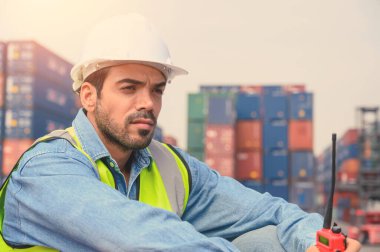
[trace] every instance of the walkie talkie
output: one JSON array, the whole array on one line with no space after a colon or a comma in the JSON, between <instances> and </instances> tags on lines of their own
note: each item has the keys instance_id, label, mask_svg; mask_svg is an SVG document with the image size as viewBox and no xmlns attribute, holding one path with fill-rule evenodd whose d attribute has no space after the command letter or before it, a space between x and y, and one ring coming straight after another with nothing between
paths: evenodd
<instances>
[{"instance_id":1,"label":"walkie talkie","mask_svg":"<svg viewBox=\"0 0 380 252\"><path fill-rule=\"evenodd\" d=\"M332 214L332 208L335 186L335 181L336 159L336 134L332 134L332 175L331 188L328 202L327 207L324 218L323 228L317 232L316 239L316 245L320 252L342 252L346 250L347 245L346 240L346 236L342 234L341 229L335 222L331 228Z\"/></svg>"}]
</instances>

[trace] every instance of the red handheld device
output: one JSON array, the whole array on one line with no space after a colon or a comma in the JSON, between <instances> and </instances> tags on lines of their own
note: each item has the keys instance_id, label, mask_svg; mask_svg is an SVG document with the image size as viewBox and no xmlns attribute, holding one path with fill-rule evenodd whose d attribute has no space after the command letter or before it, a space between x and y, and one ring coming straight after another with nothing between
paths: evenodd
<instances>
[{"instance_id":1,"label":"red handheld device","mask_svg":"<svg viewBox=\"0 0 380 252\"><path fill-rule=\"evenodd\" d=\"M335 181L336 159L336 134L332 134L332 177L330 194L325 215L324 220L323 228L317 232L316 237L316 245L320 252L341 252L345 251L347 246L346 241L346 235L342 234L341 229L335 222L332 228L331 226L332 214L332 207L335 185Z\"/></svg>"}]
</instances>

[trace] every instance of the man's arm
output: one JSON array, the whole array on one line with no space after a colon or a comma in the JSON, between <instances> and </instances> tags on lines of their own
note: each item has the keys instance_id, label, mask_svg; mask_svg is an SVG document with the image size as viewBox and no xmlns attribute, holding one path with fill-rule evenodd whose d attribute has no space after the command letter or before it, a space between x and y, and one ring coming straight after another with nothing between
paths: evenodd
<instances>
[{"instance_id":1,"label":"man's arm","mask_svg":"<svg viewBox=\"0 0 380 252\"><path fill-rule=\"evenodd\" d=\"M280 198L273 197L266 193L262 194L245 187L233 179L226 177L222 177L217 173L211 170L203 163L189 156L181 150L178 150L189 164L193 179L193 187L183 219L190 222L200 232L210 237L219 236L231 240L249 231L269 225L276 225L279 239L283 247L289 251L306 251L308 247L314 245L316 232L322 227L322 217L318 214L309 214L301 210L298 206L291 204Z\"/></svg>"},{"instance_id":2,"label":"man's arm","mask_svg":"<svg viewBox=\"0 0 380 252\"><path fill-rule=\"evenodd\" d=\"M18 171L14 173L8 187L5 205L6 214L4 221L3 233L6 240L18 244L41 245L65 251L135 251L148 250L191 251L236 251L235 247L227 241L221 238L209 238L196 231L193 226L186 222L181 221L178 216L173 213L163 210L129 199L121 193L99 181L88 159L74 149L64 140L55 140L66 144L66 150L47 143L41 143L23 158Z\"/></svg>"}]
</instances>

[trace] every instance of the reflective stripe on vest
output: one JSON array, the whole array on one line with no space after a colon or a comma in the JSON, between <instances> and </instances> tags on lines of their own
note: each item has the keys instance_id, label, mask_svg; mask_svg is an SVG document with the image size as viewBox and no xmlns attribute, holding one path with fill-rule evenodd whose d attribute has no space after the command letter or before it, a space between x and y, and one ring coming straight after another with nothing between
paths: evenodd
<instances>
[{"instance_id":1,"label":"reflective stripe on vest","mask_svg":"<svg viewBox=\"0 0 380 252\"><path fill-rule=\"evenodd\" d=\"M142 170L139 176L138 200L149 205L171 211L181 217L186 207L191 187L191 175L186 163L173 147L156 141L152 140L148 148L153 158L150 166ZM83 151L81 144L76 135L73 126L64 130L57 130L36 140L28 150L32 148L38 143L55 139L64 139L68 141L78 150L87 157L92 164L97 169L101 181L115 189L115 183L114 178L110 170L103 161L99 160L95 163L87 153ZM0 251L55 251L55 250L39 246L35 246L28 248L13 248L7 245L2 238L2 229L4 214L4 206L6 189L10 176L10 174L2 186L0 193ZM16 170L18 166L18 161L12 171Z\"/></svg>"}]
</instances>

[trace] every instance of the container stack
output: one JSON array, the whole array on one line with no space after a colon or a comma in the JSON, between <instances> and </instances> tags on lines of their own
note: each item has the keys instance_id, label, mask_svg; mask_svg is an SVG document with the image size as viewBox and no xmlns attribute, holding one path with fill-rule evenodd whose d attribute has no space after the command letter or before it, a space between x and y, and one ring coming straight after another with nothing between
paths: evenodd
<instances>
[{"instance_id":1,"label":"container stack","mask_svg":"<svg viewBox=\"0 0 380 252\"><path fill-rule=\"evenodd\" d=\"M264 158L264 190L276 196L289 200L288 175L288 105L287 94L282 86L264 86L263 89L262 99L263 109L263 136Z\"/></svg>"},{"instance_id":2,"label":"container stack","mask_svg":"<svg viewBox=\"0 0 380 252\"><path fill-rule=\"evenodd\" d=\"M5 132L3 144L3 174L8 174L19 157L35 139L55 129L62 129L70 126L73 119L77 111L75 103L75 96L71 89L71 81L69 72L72 65L55 54L33 41L14 41L12 42L7 42L7 46L5 88L6 92L5 99Z\"/></svg>"},{"instance_id":3,"label":"container stack","mask_svg":"<svg viewBox=\"0 0 380 252\"><path fill-rule=\"evenodd\" d=\"M312 134L312 94L306 92L304 85L291 86L257 85L246 85L242 86L202 86L199 93L189 95L188 152L193 155L197 153L205 153L205 163L216 169L223 175L234 177L246 186L261 192L265 191L288 200L293 200L304 208L310 210L313 206L310 195L313 188L313 172L314 164ZM197 122L194 116L194 109L201 112ZM195 102L197 97L202 97L201 102ZM196 139L198 144L196 150L194 143ZM234 153L235 160L230 159ZM197 133L193 131L198 128ZM200 141L205 138L205 142Z\"/></svg>"},{"instance_id":4,"label":"container stack","mask_svg":"<svg viewBox=\"0 0 380 252\"><path fill-rule=\"evenodd\" d=\"M241 183L250 188L260 192L264 192L263 179L263 160L262 125L261 87L250 86L242 87L236 98L236 112L237 118L235 130L236 130L236 177Z\"/></svg>"},{"instance_id":5,"label":"container stack","mask_svg":"<svg viewBox=\"0 0 380 252\"><path fill-rule=\"evenodd\" d=\"M4 105L5 87L4 89L5 83L5 77L6 73L5 72L6 68L5 63L6 63L5 59L6 55L6 44L1 42L0 43L0 144L0 167L2 167L2 154L1 156L3 146L4 128ZM2 181L2 175L0 171L0 181Z\"/></svg>"},{"instance_id":6,"label":"container stack","mask_svg":"<svg viewBox=\"0 0 380 252\"><path fill-rule=\"evenodd\" d=\"M189 94L188 99L188 121L187 128L188 126L187 144L188 148L187 149L190 154L198 159L202 161L204 160L204 155L205 149L204 145L205 131L205 125L207 114L207 103L208 105L207 95L203 93L197 93L195 94Z\"/></svg>"},{"instance_id":7,"label":"container stack","mask_svg":"<svg viewBox=\"0 0 380 252\"><path fill-rule=\"evenodd\" d=\"M313 143L313 96L311 93L303 92L290 93L289 96L289 151L291 171L290 175L290 179L292 186L290 194L291 201L295 203L305 210L312 210L315 204L314 201L314 166Z\"/></svg>"},{"instance_id":8,"label":"container stack","mask_svg":"<svg viewBox=\"0 0 380 252\"><path fill-rule=\"evenodd\" d=\"M207 119L205 129L205 162L211 167L215 169L223 176L235 177L235 93L238 92L238 87L222 86L217 86L205 87L201 87L201 90L208 96L208 102Z\"/></svg>"}]
</instances>

